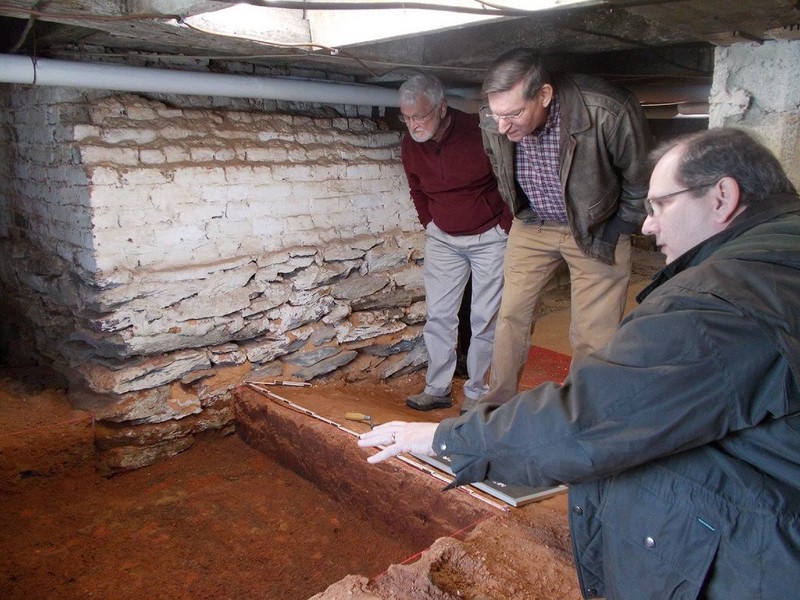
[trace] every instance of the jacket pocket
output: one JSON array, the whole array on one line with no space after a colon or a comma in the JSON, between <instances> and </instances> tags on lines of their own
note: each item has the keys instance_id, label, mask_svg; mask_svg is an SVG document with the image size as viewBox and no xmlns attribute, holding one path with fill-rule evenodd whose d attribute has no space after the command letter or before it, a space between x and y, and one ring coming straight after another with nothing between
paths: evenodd
<instances>
[{"instance_id":1,"label":"jacket pocket","mask_svg":"<svg viewBox=\"0 0 800 600\"><path fill-rule=\"evenodd\" d=\"M622 599L637 599L648 598L694 600L699 597L719 546L720 536L707 516L699 514L681 498L666 493L658 495L641 485L635 473L615 478L607 490L607 496L598 515L602 525L603 552L606 593L609 598Z\"/></svg>"}]
</instances>

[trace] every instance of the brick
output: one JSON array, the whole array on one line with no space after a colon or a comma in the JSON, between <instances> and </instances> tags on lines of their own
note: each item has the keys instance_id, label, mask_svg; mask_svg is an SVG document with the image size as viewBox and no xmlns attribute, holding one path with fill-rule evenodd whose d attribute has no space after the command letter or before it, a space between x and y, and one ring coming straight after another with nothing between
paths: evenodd
<instances>
[{"instance_id":1,"label":"brick","mask_svg":"<svg viewBox=\"0 0 800 600\"><path fill-rule=\"evenodd\" d=\"M110 208L118 208L125 212L134 211L148 204L149 190L143 187L131 188L122 188L106 186L96 186L91 188L90 193L90 200L93 206L100 206Z\"/></svg>"},{"instance_id":2,"label":"brick","mask_svg":"<svg viewBox=\"0 0 800 600\"><path fill-rule=\"evenodd\" d=\"M203 223L177 225L170 223L159 223L154 225L154 233L158 244L162 247L171 248L181 248L184 244L199 240L206 239ZM187 258L191 262L190 254Z\"/></svg>"},{"instance_id":3,"label":"brick","mask_svg":"<svg viewBox=\"0 0 800 600\"><path fill-rule=\"evenodd\" d=\"M251 221L233 221L225 219L214 219L207 222L205 226L206 236L210 239L225 239L226 237L245 238L254 234L254 227Z\"/></svg>"},{"instance_id":4,"label":"brick","mask_svg":"<svg viewBox=\"0 0 800 600\"><path fill-rule=\"evenodd\" d=\"M376 165L366 164L347 165L345 177L348 179L354 180L359 179L378 179L381 175L380 167Z\"/></svg>"},{"instance_id":5,"label":"brick","mask_svg":"<svg viewBox=\"0 0 800 600\"><path fill-rule=\"evenodd\" d=\"M189 154L192 161L197 162L210 162L214 160L215 150L208 148L193 148L189 150Z\"/></svg>"},{"instance_id":6,"label":"brick","mask_svg":"<svg viewBox=\"0 0 800 600\"><path fill-rule=\"evenodd\" d=\"M174 184L194 189L201 189L205 186L212 186L221 185L226 183L224 170L221 168L197 167L184 167L186 168L175 169L173 180Z\"/></svg>"},{"instance_id":7,"label":"brick","mask_svg":"<svg viewBox=\"0 0 800 600\"><path fill-rule=\"evenodd\" d=\"M93 229L99 230L120 227L119 218L119 212L116 210L111 210L102 208L98 208L93 213L91 217L91 224Z\"/></svg>"},{"instance_id":8,"label":"brick","mask_svg":"<svg viewBox=\"0 0 800 600\"><path fill-rule=\"evenodd\" d=\"M295 140L295 136L290 133L284 133L273 131L262 131L258 133L258 140L262 142L267 142L272 140L293 141Z\"/></svg>"},{"instance_id":9,"label":"brick","mask_svg":"<svg viewBox=\"0 0 800 600\"><path fill-rule=\"evenodd\" d=\"M246 165L226 166L222 168L224 175L225 182L229 184L246 183L256 182L260 180L268 180L271 176L269 169L261 168L258 177L252 166Z\"/></svg>"},{"instance_id":10,"label":"brick","mask_svg":"<svg viewBox=\"0 0 800 600\"><path fill-rule=\"evenodd\" d=\"M80 141L85 140L88 138L97 138L101 136L101 131L99 127L91 125L80 124L73 127L73 135L74 139Z\"/></svg>"},{"instance_id":11,"label":"brick","mask_svg":"<svg viewBox=\"0 0 800 600\"><path fill-rule=\"evenodd\" d=\"M181 146L168 145L161 148L165 158L168 162L172 163L188 161L190 158L190 154L188 150Z\"/></svg>"},{"instance_id":12,"label":"brick","mask_svg":"<svg viewBox=\"0 0 800 600\"><path fill-rule=\"evenodd\" d=\"M90 145L81 147L80 154L82 162L89 164L109 164L127 166L137 165L139 161L138 150L133 148L112 148Z\"/></svg>"},{"instance_id":13,"label":"brick","mask_svg":"<svg viewBox=\"0 0 800 600\"><path fill-rule=\"evenodd\" d=\"M121 172L122 183L127 186L152 185L162 185L167 184L169 180L165 173L156 169L134 169Z\"/></svg>"},{"instance_id":14,"label":"brick","mask_svg":"<svg viewBox=\"0 0 800 600\"><path fill-rule=\"evenodd\" d=\"M153 121L159 114L155 109L149 106L135 105L128 105L126 111L128 118L135 121Z\"/></svg>"},{"instance_id":15,"label":"brick","mask_svg":"<svg viewBox=\"0 0 800 600\"><path fill-rule=\"evenodd\" d=\"M157 116L164 119L175 119L183 117L183 111L179 109L161 107L156 110Z\"/></svg>"},{"instance_id":16,"label":"brick","mask_svg":"<svg viewBox=\"0 0 800 600\"><path fill-rule=\"evenodd\" d=\"M258 217L251 220L253 234L265 238L274 238L271 244L265 246L265 249L270 248L277 249L285 247L282 240L277 239L286 228L285 220L267 217Z\"/></svg>"},{"instance_id":17,"label":"brick","mask_svg":"<svg viewBox=\"0 0 800 600\"><path fill-rule=\"evenodd\" d=\"M212 220L224 219L225 215L224 207L204 203L200 204L191 204L173 205L173 213L171 217L172 222L178 225L197 223L206 223Z\"/></svg>"},{"instance_id":18,"label":"brick","mask_svg":"<svg viewBox=\"0 0 800 600\"><path fill-rule=\"evenodd\" d=\"M173 140L184 139L190 137L192 135L187 129L181 128L174 126L168 126L160 129L160 136L166 139Z\"/></svg>"},{"instance_id":19,"label":"brick","mask_svg":"<svg viewBox=\"0 0 800 600\"><path fill-rule=\"evenodd\" d=\"M316 172L316 167L311 165L300 165L284 164L279 167L277 166L273 167L273 176L277 179L295 181L312 181L317 179Z\"/></svg>"},{"instance_id":20,"label":"brick","mask_svg":"<svg viewBox=\"0 0 800 600\"><path fill-rule=\"evenodd\" d=\"M144 203L137 206L131 206L126 209L121 210L117 207L119 226L124 230L136 228L142 226L162 226L170 222L170 214L151 209Z\"/></svg>"},{"instance_id":21,"label":"brick","mask_svg":"<svg viewBox=\"0 0 800 600\"><path fill-rule=\"evenodd\" d=\"M138 144L146 144L155 141L157 137L156 131L150 129L132 128L115 128L102 131L101 139L105 142L111 144L118 144L128 142L132 142Z\"/></svg>"},{"instance_id":22,"label":"brick","mask_svg":"<svg viewBox=\"0 0 800 600\"><path fill-rule=\"evenodd\" d=\"M236 159L236 150L229 148L223 148L215 151L214 156L214 160L220 162L230 161Z\"/></svg>"},{"instance_id":23,"label":"brick","mask_svg":"<svg viewBox=\"0 0 800 600\"><path fill-rule=\"evenodd\" d=\"M126 254L132 249L140 245L148 243L154 238L153 227L141 223L135 227L132 226L108 229L95 232L95 236L98 246L105 245L104 252L109 252L116 254L121 252Z\"/></svg>"},{"instance_id":24,"label":"brick","mask_svg":"<svg viewBox=\"0 0 800 600\"><path fill-rule=\"evenodd\" d=\"M245 160L252 162L261 162L284 161L287 155L284 149L274 148L249 148L244 151Z\"/></svg>"},{"instance_id":25,"label":"brick","mask_svg":"<svg viewBox=\"0 0 800 600\"><path fill-rule=\"evenodd\" d=\"M141 163L148 165L164 164L166 161L165 153L159 149L141 149L139 154Z\"/></svg>"},{"instance_id":26,"label":"brick","mask_svg":"<svg viewBox=\"0 0 800 600\"><path fill-rule=\"evenodd\" d=\"M112 167L98 166L94 166L85 168L88 178L92 186L112 186L119 187L121 184L121 175L117 169Z\"/></svg>"}]
</instances>

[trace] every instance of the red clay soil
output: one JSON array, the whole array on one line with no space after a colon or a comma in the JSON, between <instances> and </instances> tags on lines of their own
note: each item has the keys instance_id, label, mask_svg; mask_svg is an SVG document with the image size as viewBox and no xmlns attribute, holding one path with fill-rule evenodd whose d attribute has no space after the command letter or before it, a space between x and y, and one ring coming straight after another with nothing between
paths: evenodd
<instances>
[{"instance_id":1,"label":"red clay soil","mask_svg":"<svg viewBox=\"0 0 800 600\"><path fill-rule=\"evenodd\" d=\"M114 598L119 600L153 598L187 599L256 598L306 599L349 573L380 574L391 562L399 562L422 549L399 537L386 535L379 523L366 523L301 477L275 463L234 436L201 441L185 453L157 465L105 479L86 468L48 476L28 476L3 489L3 509L0 518L0 545L5 549L0 572L0 599Z\"/></svg>"},{"instance_id":2,"label":"red clay soil","mask_svg":"<svg viewBox=\"0 0 800 600\"><path fill-rule=\"evenodd\" d=\"M565 495L504 513L477 507L479 526L448 538L447 524L432 522L426 534L400 535L407 513L364 522L364 513L334 500L331 495L233 435L200 438L190 450L159 464L106 479L92 467L92 421L68 408L62 390L44 386L46 381L0 377L0 540L0 599L111 598L118 600L232 598L306 599L316 594L325 599L509 599L532 600L580 598L570 556ZM338 414L355 399L389 406L388 411L403 411L403 399L423 384L419 373L384 386L334 384L323 387L332 399L328 409ZM448 497L436 482L437 502L449 503ZM356 452L354 438L342 437L348 452ZM425 418L440 418L459 411L457 406L447 410Z\"/></svg>"}]
</instances>

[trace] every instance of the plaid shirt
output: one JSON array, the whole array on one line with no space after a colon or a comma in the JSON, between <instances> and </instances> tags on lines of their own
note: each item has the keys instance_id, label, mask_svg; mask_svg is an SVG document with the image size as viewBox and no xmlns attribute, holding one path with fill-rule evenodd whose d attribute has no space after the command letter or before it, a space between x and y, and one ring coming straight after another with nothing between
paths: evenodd
<instances>
[{"instance_id":1,"label":"plaid shirt","mask_svg":"<svg viewBox=\"0 0 800 600\"><path fill-rule=\"evenodd\" d=\"M529 200L532 208L542 220L564 223L568 222L559 173L559 139L561 123L560 107L557 96L553 95L551 107L544 128L525 136L516 146L516 178Z\"/></svg>"}]
</instances>

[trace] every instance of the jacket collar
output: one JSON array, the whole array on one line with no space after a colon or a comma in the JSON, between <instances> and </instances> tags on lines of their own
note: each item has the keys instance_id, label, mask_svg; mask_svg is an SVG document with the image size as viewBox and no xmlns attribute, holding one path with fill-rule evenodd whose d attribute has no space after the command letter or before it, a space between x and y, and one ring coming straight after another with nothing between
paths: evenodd
<instances>
[{"instance_id":1,"label":"jacket collar","mask_svg":"<svg viewBox=\"0 0 800 600\"><path fill-rule=\"evenodd\" d=\"M764 203L762 208L758 205L748 207L734 219L730 226L721 232L707 239L685 253L656 273L653 277L651 283L636 296L636 300L639 304L655 289L679 273L693 266L700 264L719 249L724 244L756 226L783 214L800 211L800 199L796 194L785 193L770 196Z\"/></svg>"},{"instance_id":2,"label":"jacket collar","mask_svg":"<svg viewBox=\"0 0 800 600\"><path fill-rule=\"evenodd\" d=\"M581 90L572 78L564 74L557 74L553 76L553 85L559 100L561 114L562 126L570 133L576 133L588 130L593 125L584 99Z\"/></svg>"}]
</instances>

